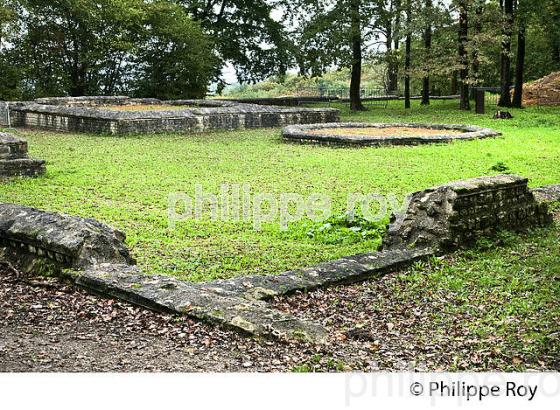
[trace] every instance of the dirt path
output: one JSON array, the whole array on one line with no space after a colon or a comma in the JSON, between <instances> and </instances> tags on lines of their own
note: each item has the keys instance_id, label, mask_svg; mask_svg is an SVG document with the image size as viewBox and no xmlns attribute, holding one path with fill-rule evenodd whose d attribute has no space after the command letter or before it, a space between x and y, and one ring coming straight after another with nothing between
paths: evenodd
<instances>
[{"instance_id":1,"label":"dirt path","mask_svg":"<svg viewBox=\"0 0 560 410\"><path fill-rule=\"evenodd\" d=\"M62 284L58 280L24 276L4 268L0 270L0 372L48 371L229 371L282 370L293 366L300 358L281 357L290 354L290 346L281 344L268 344L186 319L152 312L123 303L91 296L76 288Z\"/></svg>"},{"instance_id":2,"label":"dirt path","mask_svg":"<svg viewBox=\"0 0 560 410\"><path fill-rule=\"evenodd\" d=\"M512 355L516 352L493 352L494 340L490 339L475 344L467 331L469 320L450 318L444 328L434 329L429 318L446 300L445 296L407 301L400 300L394 292L400 280L394 273L376 281L306 294L301 294L275 301L276 307L305 318L321 322L330 329L331 338L327 346L294 345L269 341L258 341L187 319L148 311L121 302L95 297L57 280L26 276L0 265L0 372L103 371L179 371L183 372L266 371L433 370L474 370L511 369L512 360L526 360ZM539 362L527 358L526 368L542 370L559 369L558 358L548 357Z\"/></svg>"}]
</instances>

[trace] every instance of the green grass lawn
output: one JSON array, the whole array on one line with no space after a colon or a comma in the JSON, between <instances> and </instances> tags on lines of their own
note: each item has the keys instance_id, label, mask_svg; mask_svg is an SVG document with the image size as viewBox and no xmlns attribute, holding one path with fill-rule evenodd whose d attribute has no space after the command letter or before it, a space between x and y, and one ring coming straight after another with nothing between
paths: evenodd
<instances>
[{"instance_id":1,"label":"green grass lawn","mask_svg":"<svg viewBox=\"0 0 560 410\"><path fill-rule=\"evenodd\" d=\"M511 359L509 371L522 371L527 369L527 363L532 363L535 369L547 364L548 368L558 368L560 364L560 309L558 305L560 298L560 231L552 229L541 229L522 236L503 234L497 241L481 240L478 247L449 256L442 261L433 258L429 263L420 263L398 276L406 286L394 286L395 297L403 301L418 299L435 303L430 322L443 339L468 336L473 354L457 359L455 371L462 368L461 361L469 362L476 361L480 363Z\"/></svg>"},{"instance_id":2,"label":"green grass lawn","mask_svg":"<svg viewBox=\"0 0 560 410\"><path fill-rule=\"evenodd\" d=\"M405 112L400 101L391 103L387 109L375 108L363 113L351 114L343 107L343 120L370 121L399 121L472 124L491 127L504 133L501 138L413 147L359 148L332 148L282 143L279 128L209 133L197 135L172 134L118 137L17 130L18 134L28 139L32 156L48 160L48 173L44 178L1 181L0 200L97 219L127 232L129 245L142 268L151 273L175 274L186 280L200 281L239 275L276 273L355 253L375 250L379 243L379 234L373 226L364 237L346 229L334 229L327 234L320 233L320 227L306 220L292 225L283 233L277 223L265 224L262 231L256 232L250 222L213 222L207 215L203 219L180 222L175 230L169 229L167 218L168 193L179 192L194 196L194 186L199 183L206 192L219 193L221 183L249 184L254 192L313 194L322 193L331 196L335 213L344 213L348 193L369 193L394 194L401 198L413 191L459 179L499 173L491 168L502 162L510 172L529 177L531 186L560 183L560 108L532 108L512 111L515 119L507 121L493 121L490 114L482 116L458 111L455 102L437 102L429 107L420 107L416 101L410 112Z\"/></svg>"}]
</instances>

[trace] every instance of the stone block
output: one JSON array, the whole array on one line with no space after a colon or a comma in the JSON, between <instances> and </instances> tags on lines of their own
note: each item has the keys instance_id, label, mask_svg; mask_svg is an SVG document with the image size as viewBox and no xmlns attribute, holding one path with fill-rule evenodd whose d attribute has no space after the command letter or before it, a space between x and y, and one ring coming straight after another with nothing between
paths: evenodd
<instances>
[{"instance_id":1,"label":"stone block","mask_svg":"<svg viewBox=\"0 0 560 410\"><path fill-rule=\"evenodd\" d=\"M29 176L37 176L45 173L45 161L28 158L28 149L27 142L10 134L0 133L0 177Z\"/></svg>"},{"instance_id":2,"label":"stone block","mask_svg":"<svg viewBox=\"0 0 560 410\"><path fill-rule=\"evenodd\" d=\"M125 238L124 234L92 219L86 219L62 214L45 212L32 208L10 204L0 204L0 238L4 247L4 256L9 258L18 266L23 269L34 266L36 257L47 258L60 270L64 268L84 268L103 263L134 263L124 242Z\"/></svg>"},{"instance_id":3,"label":"stone block","mask_svg":"<svg viewBox=\"0 0 560 410\"><path fill-rule=\"evenodd\" d=\"M468 245L484 236L490 236L501 230L520 231L552 223L552 216L548 211L546 204L540 204L528 187L526 178L513 175L500 175L496 176L475 178L451 183L412 194L409 198L408 208L404 213L392 215L388 230L383 240L383 249L431 248L440 252Z\"/></svg>"}]
</instances>

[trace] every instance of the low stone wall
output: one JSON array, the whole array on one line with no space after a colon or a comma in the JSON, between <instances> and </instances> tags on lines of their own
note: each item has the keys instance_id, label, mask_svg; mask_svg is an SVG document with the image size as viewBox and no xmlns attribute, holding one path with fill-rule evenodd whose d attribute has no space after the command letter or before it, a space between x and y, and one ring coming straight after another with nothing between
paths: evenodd
<instances>
[{"instance_id":1,"label":"low stone wall","mask_svg":"<svg viewBox=\"0 0 560 410\"><path fill-rule=\"evenodd\" d=\"M251 300L266 300L278 296L294 293L298 291L310 291L320 288L363 281L374 278L378 278L385 274L405 268L415 262L426 258L435 254L431 249L400 249L354 255L341 258L337 260L325 262L318 265L286 272L276 275L266 275L242 276L230 279L194 284L198 289L224 296L233 295Z\"/></svg>"},{"instance_id":2,"label":"low stone wall","mask_svg":"<svg viewBox=\"0 0 560 410\"><path fill-rule=\"evenodd\" d=\"M130 99L126 97L80 97L76 98L56 98L40 99L33 102L9 103L13 126L37 128L56 131L113 134L170 132L201 132L219 130L271 127L299 124L331 122L339 120L339 111L334 109L291 108L273 107L224 101L206 100L191 100L161 101L153 99ZM139 111L110 110L103 107L107 105L136 105L170 105L170 110L163 109ZM172 106L187 105L188 109L177 109Z\"/></svg>"},{"instance_id":3,"label":"low stone wall","mask_svg":"<svg viewBox=\"0 0 560 410\"><path fill-rule=\"evenodd\" d=\"M534 194L528 188L528 179L513 175L499 175L497 176L476 178L452 183L412 194L407 211L398 215L393 215L386 235L383 240L383 249L431 248L440 252L471 244L478 238L492 235L501 230L519 231L552 223L552 216L548 211L547 204L536 200Z\"/></svg>"},{"instance_id":4,"label":"low stone wall","mask_svg":"<svg viewBox=\"0 0 560 410\"><path fill-rule=\"evenodd\" d=\"M171 277L144 274L134 263L124 242L125 234L94 220L41 211L32 208L10 204L0 204L0 260L5 260L24 271L39 273L55 273L71 279L78 285L96 294L119 298L152 309L182 314L235 329L248 334L291 340L302 340L320 342L325 338L326 332L321 325L301 321L292 316L273 309L263 302L250 300L234 295L222 296Z\"/></svg>"},{"instance_id":5,"label":"low stone wall","mask_svg":"<svg viewBox=\"0 0 560 410\"><path fill-rule=\"evenodd\" d=\"M27 153L28 149L27 142L10 134L0 133L0 177L29 176L33 177L45 173L45 161L33 159L29 158Z\"/></svg>"},{"instance_id":6,"label":"low stone wall","mask_svg":"<svg viewBox=\"0 0 560 410\"><path fill-rule=\"evenodd\" d=\"M532 192L537 200L540 202L552 203L556 203L556 204L560 203L560 184L556 185L550 185L533 189Z\"/></svg>"},{"instance_id":7,"label":"low stone wall","mask_svg":"<svg viewBox=\"0 0 560 410\"><path fill-rule=\"evenodd\" d=\"M45 212L32 208L10 204L0 204L0 243L2 247L0 255L23 270L33 272L39 267L47 266L56 272L60 272L65 268L84 269L102 263L129 264L134 262L124 244L125 234L96 221L62 214Z\"/></svg>"},{"instance_id":8,"label":"low stone wall","mask_svg":"<svg viewBox=\"0 0 560 410\"><path fill-rule=\"evenodd\" d=\"M4 160L0 160L0 178L5 177L35 177L44 174L46 171L44 164L44 161L29 159L16 159L7 161Z\"/></svg>"},{"instance_id":9,"label":"low stone wall","mask_svg":"<svg viewBox=\"0 0 560 410\"><path fill-rule=\"evenodd\" d=\"M107 105L123 105L132 99L126 96L84 96L82 97L53 97L39 98L34 101L35 103L43 105L50 105L74 107L87 107Z\"/></svg>"},{"instance_id":10,"label":"low stone wall","mask_svg":"<svg viewBox=\"0 0 560 410\"><path fill-rule=\"evenodd\" d=\"M399 145L414 145L440 143L447 143L458 140L470 140L500 136L499 132L486 128L468 125L438 124L404 123L338 123L333 123L292 125L285 127L282 131L283 141L290 142L339 146L376 146ZM352 129L376 129L397 128L419 128L418 135L400 135L396 129L393 135L358 135L351 133ZM438 134L423 135L421 129L436 130ZM347 129L347 133L328 131L334 129L338 131Z\"/></svg>"},{"instance_id":11,"label":"low stone wall","mask_svg":"<svg viewBox=\"0 0 560 410\"><path fill-rule=\"evenodd\" d=\"M17 138L10 134L4 133L0 133L0 160L7 160L12 159L23 158L27 157L28 150L28 146L26 141L22 139Z\"/></svg>"},{"instance_id":12,"label":"low stone wall","mask_svg":"<svg viewBox=\"0 0 560 410\"><path fill-rule=\"evenodd\" d=\"M98 222L92 220L39 211L35 209L9 204L0 204L0 259L5 259L28 271L38 271L41 266L37 262L47 261L62 271L78 285L93 293L121 299L147 308L180 314L228 327L251 335L271 337L286 340L302 340L319 343L327 338L327 331L319 324L303 321L272 308L264 301L276 296L323 287L366 280L405 268L418 261L455 247L469 244L477 238L492 234L501 229L517 230L546 225L552 221L546 203L537 202L534 192L527 190L527 179L517 176L503 175L455 182L413 194L407 212L392 219L382 251L350 256L306 268L269 276L248 276L202 283L188 283L172 277L145 274L134 264L124 243L124 234ZM535 190L548 199L560 200L560 191L556 185Z\"/></svg>"},{"instance_id":13,"label":"low stone wall","mask_svg":"<svg viewBox=\"0 0 560 410\"><path fill-rule=\"evenodd\" d=\"M74 278L76 284L93 293L118 298L150 309L184 315L232 329L250 335L290 341L303 341L321 343L326 339L327 332L321 325L306 321L302 321L291 315L272 308L265 302L245 299L237 295L221 295L201 289L188 282L181 281L171 277L144 274L137 267L120 265L104 264L76 274Z\"/></svg>"}]
</instances>

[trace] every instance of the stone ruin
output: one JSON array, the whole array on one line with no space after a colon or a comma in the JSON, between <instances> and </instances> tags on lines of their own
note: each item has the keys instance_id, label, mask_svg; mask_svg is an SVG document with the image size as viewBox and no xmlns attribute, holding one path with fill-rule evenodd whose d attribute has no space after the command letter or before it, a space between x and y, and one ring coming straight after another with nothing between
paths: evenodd
<instances>
[{"instance_id":1,"label":"stone ruin","mask_svg":"<svg viewBox=\"0 0 560 410\"><path fill-rule=\"evenodd\" d=\"M533 191L529 190L527 178L513 175L499 175L491 177L482 177L459 181L414 193L409 198L409 205L406 212L392 216L388 231L383 240L383 249L430 248L441 252L472 244L478 238L490 236L501 230L520 231L535 227L544 226L552 223L552 216L549 212L547 203L537 200Z\"/></svg>"},{"instance_id":2,"label":"stone ruin","mask_svg":"<svg viewBox=\"0 0 560 410\"><path fill-rule=\"evenodd\" d=\"M282 133L284 141L289 142L338 146L371 146L406 145L415 145L439 143L447 143L455 141L463 141L501 136L501 133L487 128L469 125L405 123L366 123L350 122L344 123L339 122L335 123L292 125L283 128ZM419 130L414 134L402 134L397 130L406 128ZM381 131L385 129L393 129L389 135L377 135L375 131ZM371 134L354 134L353 131L370 130Z\"/></svg>"},{"instance_id":3,"label":"stone ruin","mask_svg":"<svg viewBox=\"0 0 560 410\"><path fill-rule=\"evenodd\" d=\"M221 130L245 129L284 126L292 124L307 124L339 121L339 110L330 108L282 107L240 103L234 101L216 100L179 100L165 101L154 99L137 99L124 96L98 96L94 97L57 97L6 103L0 106L0 125L8 125L7 118L11 118L11 127L28 127L53 131L94 133L116 135L135 133L186 132L191 133ZM109 109L110 106L123 107L135 105L156 108L143 110Z\"/></svg>"},{"instance_id":4,"label":"stone ruin","mask_svg":"<svg viewBox=\"0 0 560 410\"><path fill-rule=\"evenodd\" d=\"M512 175L500 175L459 181L412 194L408 209L402 214L393 217L381 251L349 256L277 275L247 276L201 283L190 283L168 276L146 274L136 266L124 242L125 234L93 220L46 212L14 204L0 204L0 260L6 260L23 271L44 272L45 267L72 280L77 285L95 294L121 299L146 308L184 315L237 330L251 335L320 343L327 337L327 330L319 324L301 320L271 307L266 301L275 296L371 279L408 267L415 262L471 243L481 237L495 234L499 230L517 231L549 224L553 221L546 202L560 202L560 185L528 190L526 178Z\"/></svg>"},{"instance_id":5,"label":"stone ruin","mask_svg":"<svg viewBox=\"0 0 560 410\"><path fill-rule=\"evenodd\" d=\"M324 329L319 325L304 322L290 315L268 307L265 302L246 299L232 295L224 296L173 277L147 274L137 267L125 244L125 234L95 220L42 211L24 206L0 203L0 261L6 261L23 271L63 276L94 294L121 299L150 309L187 315L205 321L236 329L241 332L259 336L268 336L290 340L319 340L325 337Z\"/></svg>"},{"instance_id":6,"label":"stone ruin","mask_svg":"<svg viewBox=\"0 0 560 410\"><path fill-rule=\"evenodd\" d=\"M26 141L10 134L0 133L0 177L27 176L37 176L45 173L45 161L29 158L28 153L28 146Z\"/></svg>"},{"instance_id":7,"label":"stone ruin","mask_svg":"<svg viewBox=\"0 0 560 410\"><path fill-rule=\"evenodd\" d=\"M7 260L24 271L31 272L47 268L53 273L58 273L67 268L76 269L83 269L103 263L124 264L133 264L134 260L130 257L129 252L124 244L125 234L93 219L87 219L60 214L40 211L33 208L17 205L0 203L0 258Z\"/></svg>"}]
</instances>

